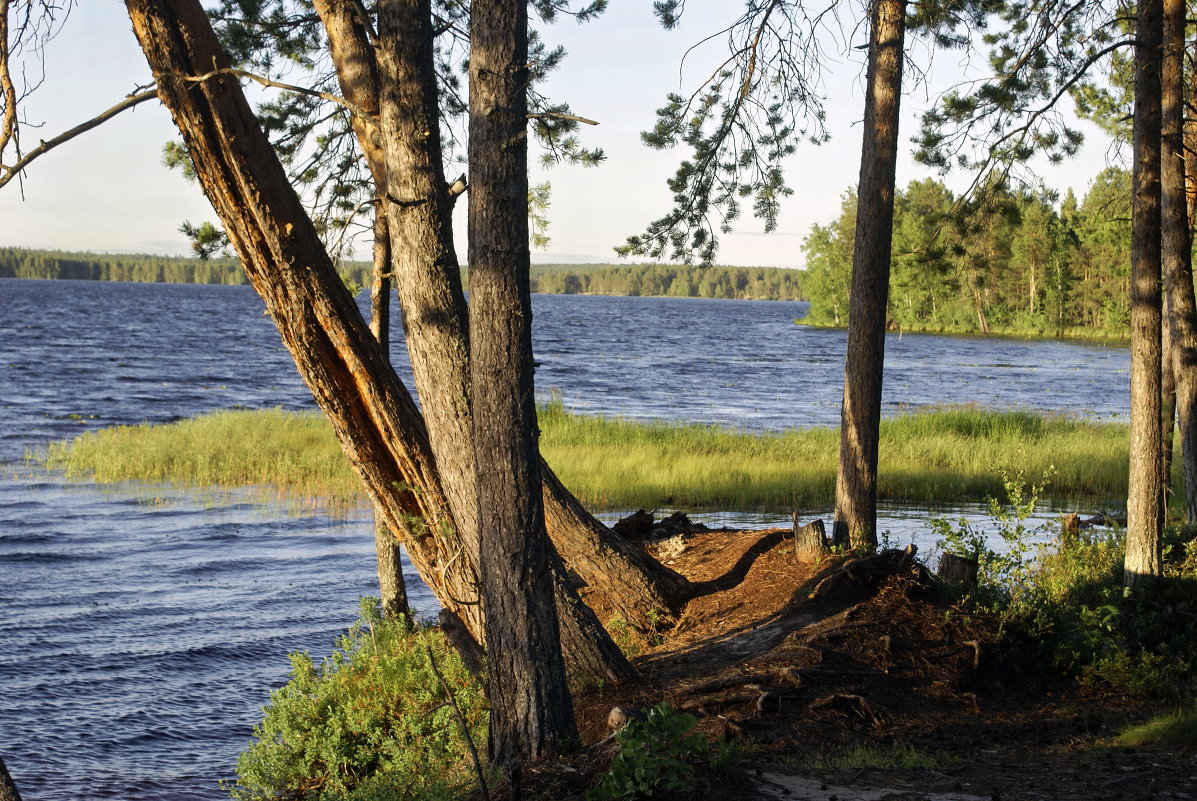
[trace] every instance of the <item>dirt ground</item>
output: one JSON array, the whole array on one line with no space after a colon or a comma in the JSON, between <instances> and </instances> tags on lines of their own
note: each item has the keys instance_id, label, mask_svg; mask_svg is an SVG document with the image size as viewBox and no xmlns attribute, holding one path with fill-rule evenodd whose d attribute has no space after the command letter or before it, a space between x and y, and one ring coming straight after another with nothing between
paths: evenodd
<instances>
[{"instance_id":1,"label":"dirt ground","mask_svg":"<svg viewBox=\"0 0 1197 801\"><path fill-rule=\"evenodd\" d=\"M675 627L635 660L647 680L647 687L595 689L575 699L585 743L606 743L590 749L593 768L612 752L608 716L613 707L643 708L663 700L698 717L700 730L712 739L749 744L738 766L721 774L701 776L688 799L819 799L823 801L975 801L1097 801L1101 799L1197 799L1197 746L1177 753L1111 747L1108 739L1128 723L1144 719L1161 710L1026 668L1027 656L994 636L995 622L940 599L925 570L909 553L894 551L870 561L847 562L838 556L806 561L797 556L792 530L686 532L648 546L661 560L707 589L690 602ZM926 758L928 767L842 767L846 750L864 745L883 755L908 748ZM560 797L575 797L585 780L563 782Z\"/></svg>"}]
</instances>

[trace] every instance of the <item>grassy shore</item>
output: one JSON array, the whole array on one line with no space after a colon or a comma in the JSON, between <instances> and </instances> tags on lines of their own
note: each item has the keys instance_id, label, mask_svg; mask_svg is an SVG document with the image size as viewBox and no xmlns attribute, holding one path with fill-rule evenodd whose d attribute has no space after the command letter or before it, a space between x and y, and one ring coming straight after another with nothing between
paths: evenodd
<instances>
[{"instance_id":1,"label":"grassy shore","mask_svg":"<svg viewBox=\"0 0 1197 801\"><path fill-rule=\"evenodd\" d=\"M542 452L564 482L589 506L706 509L758 509L823 508L832 504L839 432L826 427L757 435L695 424L637 422L569 413L559 402L541 408ZM966 408L923 411L883 421L879 489L880 498L933 504L977 500L1002 492L1000 469L1035 480L1052 471L1048 494L1055 498L1107 499L1125 495L1128 437L1126 425ZM226 411L165 425L110 428L51 445L45 462L73 477L91 477L101 482L140 481L223 487L252 486L338 508L360 501L360 489L321 414L274 411Z\"/></svg>"}]
</instances>

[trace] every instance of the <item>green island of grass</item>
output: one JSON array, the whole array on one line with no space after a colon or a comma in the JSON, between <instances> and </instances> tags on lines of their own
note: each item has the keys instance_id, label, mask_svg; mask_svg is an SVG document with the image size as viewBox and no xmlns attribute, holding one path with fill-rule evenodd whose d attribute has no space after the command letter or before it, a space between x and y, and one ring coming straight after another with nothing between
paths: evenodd
<instances>
[{"instance_id":1,"label":"green island of grass","mask_svg":"<svg viewBox=\"0 0 1197 801\"><path fill-rule=\"evenodd\" d=\"M749 433L698 424L637 421L575 414L556 400L540 407L541 449L547 461L582 502L594 508L676 507L689 509L766 510L814 509L828 505L833 495L839 432L832 428L795 429L781 432ZM974 408L943 408L904 414L882 422L878 492L881 499L928 504L981 500L1002 493L1001 470L1037 477L1051 474L1048 494L1055 500L1108 501L1126 493L1128 430L1124 424ZM101 482L146 481L205 487L254 487L340 509L364 500L359 485L322 414L268 409L223 411L169 424L113 427L52 444L44 458L48 467Z\"/></svg>"}]
</instances>

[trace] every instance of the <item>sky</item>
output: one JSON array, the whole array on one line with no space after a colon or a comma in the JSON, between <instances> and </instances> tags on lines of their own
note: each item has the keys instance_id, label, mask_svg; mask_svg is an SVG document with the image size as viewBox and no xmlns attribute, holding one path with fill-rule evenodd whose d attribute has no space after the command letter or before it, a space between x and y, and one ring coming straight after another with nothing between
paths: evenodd
<instances>
[{"instance_id":1,"label":"sky","mask_svg":"<svg viewBox=\"0 0 1197 801\"><path fill-rule=\"evenodd\" d=\"M552 182L549 249L533 253L537 262L619 262L613 248L669 210L670 194L666 185L684 151L651 151L639 141L669 91L689 94L726 52L723 36L687 54L689 47L722 30L740 4L717 0L688 0L681 26L668 32L659 28L648 2L616 2L596 21L580 25L565 17L544 31L547 40L564 45L570 56L542 89L550 97L567 100L575 113L601 123L582 131L585 146L603 148L608 158L599 167L556 166L547 171L536 168L531 180ZM156 101L149 101L41 157L31 165L21 187L15 181L0 190L0 246L107 252L189 254L188 242L177 230L182 221L216 220L198 187L161 165L162 144L177 137L168 114ZM748 217L723 238L717 260L723 264L802 267L801 243L813 224L830 222L838 213L841 194L858 180L863 102L863 50L847 48L849 55L835 57L842 45L824 65L829 143L803 146L784 165L794 196L784 201L777 231L765 235L761 223ZM149 70L134 38L123 4L115 0L81 0L46 53L44 82L25 107L25 119L42 127L23 133L24 149L98 114L149 80ZM935 174L911 161L909 139L917 130L917 116L945 86L980 71L958 53L938 53L931 58L929 76L921 82L910 69L906 73L898 185ZM1093 126L1080 122L1088 140L1079 158L1041 171L1047 185L1083 194L1089 182L1110 160L1110 142ZM464 258L464 204L457 204L459 251ZM864 44L865 30L848 21L850 45ZM911 57L925 65L930 57L924 46L913 44ZM964 176L952 176L948 185L963 186Z\"/></svg>"}]
</instances>

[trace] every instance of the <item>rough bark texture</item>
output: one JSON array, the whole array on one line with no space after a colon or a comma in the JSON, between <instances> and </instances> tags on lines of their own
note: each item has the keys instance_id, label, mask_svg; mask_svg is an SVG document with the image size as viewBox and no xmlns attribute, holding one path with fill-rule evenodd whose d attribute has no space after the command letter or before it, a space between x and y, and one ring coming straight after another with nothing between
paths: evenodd
<instances>
[{"instance_id":1,"label":"rough bark texture","mask_svg":"<svg viewBox=\"0 0 1197 801\"><path fill-rule=\"evenodd\" d=\"M1162 32L1162 5L1160 0L1143 0L1139 3L1135 59L1135 95L1132 231L1131 318L1131 433L1127 512L1128 516L1124 583L1131 587L1144 584L1161 573L1161 536L1163 488L1162 464L1161 397L1160 125L1160 71Z\"/></svg>"},{"instance_id":2,"label":"rough bark texture","mask_svg":"<svg viewBox=\"0 0 1197 801\"><path fill-rule=\"evenodd\" d=\"M621 537L587 512L542 460L541 469L546 527L550 537L568 567L584 586L603 595L604 606L629 625L644 631L651 630L654 619L660 625L667 625L696 589L689 580L651 557L639 546Z\"/></svg>"},{"instance_id":3,"label":"rough bark texture","mask_svg":"<svg viewBox=\"0 0 1197 801\"><path fill-rule=\"evenodd\" d=\"M905 0L874 0L870 14L871 33L863 130L864 134L858 196L858 208L850 303L839 460L837 475L834 541L870 551L876 548L876 484L885 328L891 254L895 172L898 137L899 109L904 51Z\"/></svg>"},{"instance_id":4,"label":"rough bark texture","mask_svg":"<svg viewBox=\"0 0 1197 801\"><path fill-rule=\"evenodd\" d=\"M380 95L380 125L385 144L386 173L385 184L393 249L393 270L404 321L409 357L440 478L460 533L474 555L478 553L477 511L469 394L469 347L466 309L452 233L452 201L443 172L439 131L439 101L434 70L430 0L383 0L378 10Z\"/></svg>"},{"instance_id":5,"label":"rough bark texture","mask_svg":"<svg viewBox=\"0 0 1197 801\"><path fill-rule=\"evenodd\" d=\"M229 66L201 6L193 0L127 0L132 26L153 72L162 99L183 136L202 185L240 257L252 286L262 297L302 377L331 422L336 436L392 532L402 532L411 559L440 602L481 629L473 560L461 559L463 548L442 493L421 417L338 277L310 221L233 76L219 75L200 82L187 79Z\"/></svg>"},{"instance_id":6,"label":"rough bark texture","mask_svg":"<svg viewBox=\"0 0 1197 801\"><path fill-rule=\"evenodd\" d=\"M1168 329L1170 348L1165 348L1165 367L1171 366L1174 377L1176 414L1179 421L1180 447L1184 477L1186 518L1190 522L1197 521L1197 303L1194 294L1184 148L1184 102L1185 0L1164 0L1164 43L1161 82L1162 109L1161 202L1163 266L1168 296ZM1165 416L1165 443L1171 439L1171 417ZM1163 481L1168 485L1169 469L1166 461Z\"/></svg>"},{"instance_id":7,"label":"rough bark texture","mask_svg":"<svg viewBox=\"0 0 1197 801\"><path fill-rule=\"evenodd\" d=\"M797 558L806 561L814 562L825 557L829 552L825 534L825 529L822 519L817 519L805 525L800 526L795 515L794 525L795 551Z\"/></svg>"},{"instance_id":8,"label":"rough bark texture","mask_svg":"<svg viewBox=\"0 0 1197 801\"><path fill-rule=\"evenodd\" d=\"M14 782L5 765L2 758L0 758L0 801L21 801L21 797Z\"/></svg>"},{"instance_id":9,"label":"rough bark texture","mask_svg":"<svg viewBox=\"0 0 1197 801\"><path fill-rule=\"evenodd\" d=\"M978 559L947 553L941 555L936 574L946 583L958 588L963 592L970 592L976 585L979 567Z\"/></svg>"},{"instance_id":10,"label":"rough bark texture","mask_svg":"<svg viewBox=\"0 0 1197 801\"><path fill-rule=\"evenodd\" d=\"M545 757L578 737L559 641L559 627L553 599L553 561L545 528L537 442L532 350L528 236L527 125L528 54L526 4L499 0L474 0L471 7L469 164L472 186L469 197L469 261L471 269L470 355L483 595L486 612L487 692L490 703L489 735L491 763L501 765Z\"/></svg>"}]
</instances>

